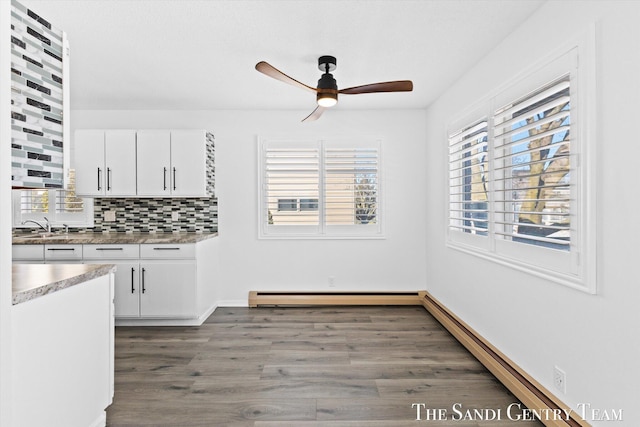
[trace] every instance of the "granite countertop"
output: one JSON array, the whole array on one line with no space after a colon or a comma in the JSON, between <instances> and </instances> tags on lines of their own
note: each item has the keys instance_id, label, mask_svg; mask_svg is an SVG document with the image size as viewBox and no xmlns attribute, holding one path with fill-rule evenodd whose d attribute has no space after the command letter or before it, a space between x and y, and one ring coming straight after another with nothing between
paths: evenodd
<instances>
[{"instance_id":1,"label":"granite countertop","mask_svg":"<svg viewBox=\"0 0 640 427\"><path fill-rule=\"evenodd\" d=\"M93 264L20 264L14 263L12 266L12 280L13 288L12 303L14 305L26 302L45 295L50 294L110 273L115 270L114 264L105 264L101 265Z\"/></svg>"},{"instance_id":2,"label":"granite countertop","mask_svg":"<svg viewBox=\"0 0 640 427\"><path fill-rule=\"evenodd\" d=\"M194 243L216 237L219 233L191 233L187 232L175 233L72 233L61 233L29 234L15 235L12 240L13 245L54 244L156 244L169 243L167 244Z\"/></svg>"}]
</instances>

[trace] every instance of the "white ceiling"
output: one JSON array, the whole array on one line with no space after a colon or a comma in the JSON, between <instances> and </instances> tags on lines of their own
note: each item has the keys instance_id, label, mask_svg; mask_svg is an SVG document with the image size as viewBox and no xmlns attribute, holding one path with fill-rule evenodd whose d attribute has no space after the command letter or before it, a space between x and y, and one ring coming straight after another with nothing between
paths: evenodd
<instances>
[{"instance_id":1,"label":"white ceiling","mask_svg":"<svg viewBox=\"0 0 640 427\"><path fill-rule=\"evenodd\" d=\"M414 82L413 93L350 95L341 96L338 108L351 109L400 108L424 108L538 8L544 0L149 0L18 0L68 33L71 46L71 109L312 109L316 106L313 94L264 76L253 68L262 59L302 82L315 87L321 73L317 68L317 57L323 55L336 55L338 68L333 72L340 88L382 81L408 79Z\"/></svg>"}]
</instances>

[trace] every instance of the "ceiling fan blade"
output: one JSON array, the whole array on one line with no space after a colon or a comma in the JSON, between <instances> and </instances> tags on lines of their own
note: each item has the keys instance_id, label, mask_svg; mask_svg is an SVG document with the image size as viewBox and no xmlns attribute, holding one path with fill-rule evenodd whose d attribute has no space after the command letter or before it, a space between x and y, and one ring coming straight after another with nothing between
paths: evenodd
<instances>
[{"instance_id":1,"label":"ceiling fan blade","mask_svg":"<svg viewBox=\"0 0 640 427\"><path fill-rule=\"evenodd\" d=\"M262 62L257 63L255 67L256 70L268 76L294 86L309 90L315 93L316 89L298 81L287 75L282 72L271 65L264 61L260 61Z\"/></svg>"},{"instance_id":2,"label":"ceiling fan blade","mask_svg":"<svg viewBox=\"0 0 640 427\"><path fill-rule=\"evenodd\" d=\"M321 106L317 106L315 110L308 116L302 120L302 122L309 121L314 121L318 119L322 114L326 108Z\"/></svg>"},{"instance_id":3,"label":"ceiling fan blade","mask_svg":"<svg viewBox=\"0 0 640 427\"><path fill-rule=\"evenodd\" d=\"M409 80L398 81L382 82L347 88L339 90L339 94L362 94L367 93L390 92L394 92L413 91L413 83Z\"/></svg>"}]
</instances>

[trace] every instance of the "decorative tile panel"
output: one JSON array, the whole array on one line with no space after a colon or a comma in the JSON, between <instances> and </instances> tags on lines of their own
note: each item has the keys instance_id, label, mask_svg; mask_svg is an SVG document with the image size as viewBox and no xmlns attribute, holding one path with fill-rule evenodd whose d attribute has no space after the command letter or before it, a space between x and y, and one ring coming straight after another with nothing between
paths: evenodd
<instances>
[{"instance_id":1,"label":"decorative tile panel","mask_svg":"<svg viewBox=\"0 0 640 427\"><path fill-rule=\"evenodd\" d=\"M138 232L161 233L186 232L218 232L218 213L217 199L213 198L101 198L94 200L94 227L89 231L100 232ZM115 221L104 221L105 215L109 211L115 211ZM172 220L172 215L175 211L179 217L176 221Z\"/></svg>"},{"instance_id":2,"label":"decorative tile panel","mask_svg":"<svg viewBox=\"0 0 640 427\"><path fill-rule=\"evenodd\" d=\"M11 26L12 116L12 186L18 188L62 188L64 175L63 160L63 32L31 10L16 1L12 0Z\"/></svg>"},{"instance_id":3,"label":"decorative tile panel","mask_svg":"<svg viewBox=\"0 0 640 427\"><path fill-rule=\"evenodd\" d=\"M206 148L207 158L206 163L207 185L207 194L211 196L211 197L215 197L215 141L214 136L211 132L206 132Z\"/></svg>"}]
</instances>

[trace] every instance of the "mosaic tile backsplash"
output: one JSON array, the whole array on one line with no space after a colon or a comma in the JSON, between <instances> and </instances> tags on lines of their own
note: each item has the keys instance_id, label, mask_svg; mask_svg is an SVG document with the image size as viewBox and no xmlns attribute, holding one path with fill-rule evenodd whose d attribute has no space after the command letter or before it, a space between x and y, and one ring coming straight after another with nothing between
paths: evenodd
<instances>
[{"instance_id":1,"label":"mosaic tile backsplash","mask_svg":"<svg viewBox=\"0 0 640 427\"><path fill-rule=\"evenodd\" d=\"M183 199L171 198L102 198L94 200L94 227L85 231L104 232L153 232L160 233L183 232L213 232L218 231L217 198L187 198ZM115 211L115 221L104 221L105 215L109 211ZM176 211L178 219L172 221L172 215Z\"/></svg>"},{"instance_id":2,"label":"mosaic tile backsplash","mask_svg":"<svg viewBox=\"0 0 640 427\"><path fill-rule=\"evenodd\" d=\"M12 186L18 188L61 188L63 184L63 48L63 32L53 26L45 19L16 1L12 0L11 28L12 124Z\"/></svg>"}]
</instances>

